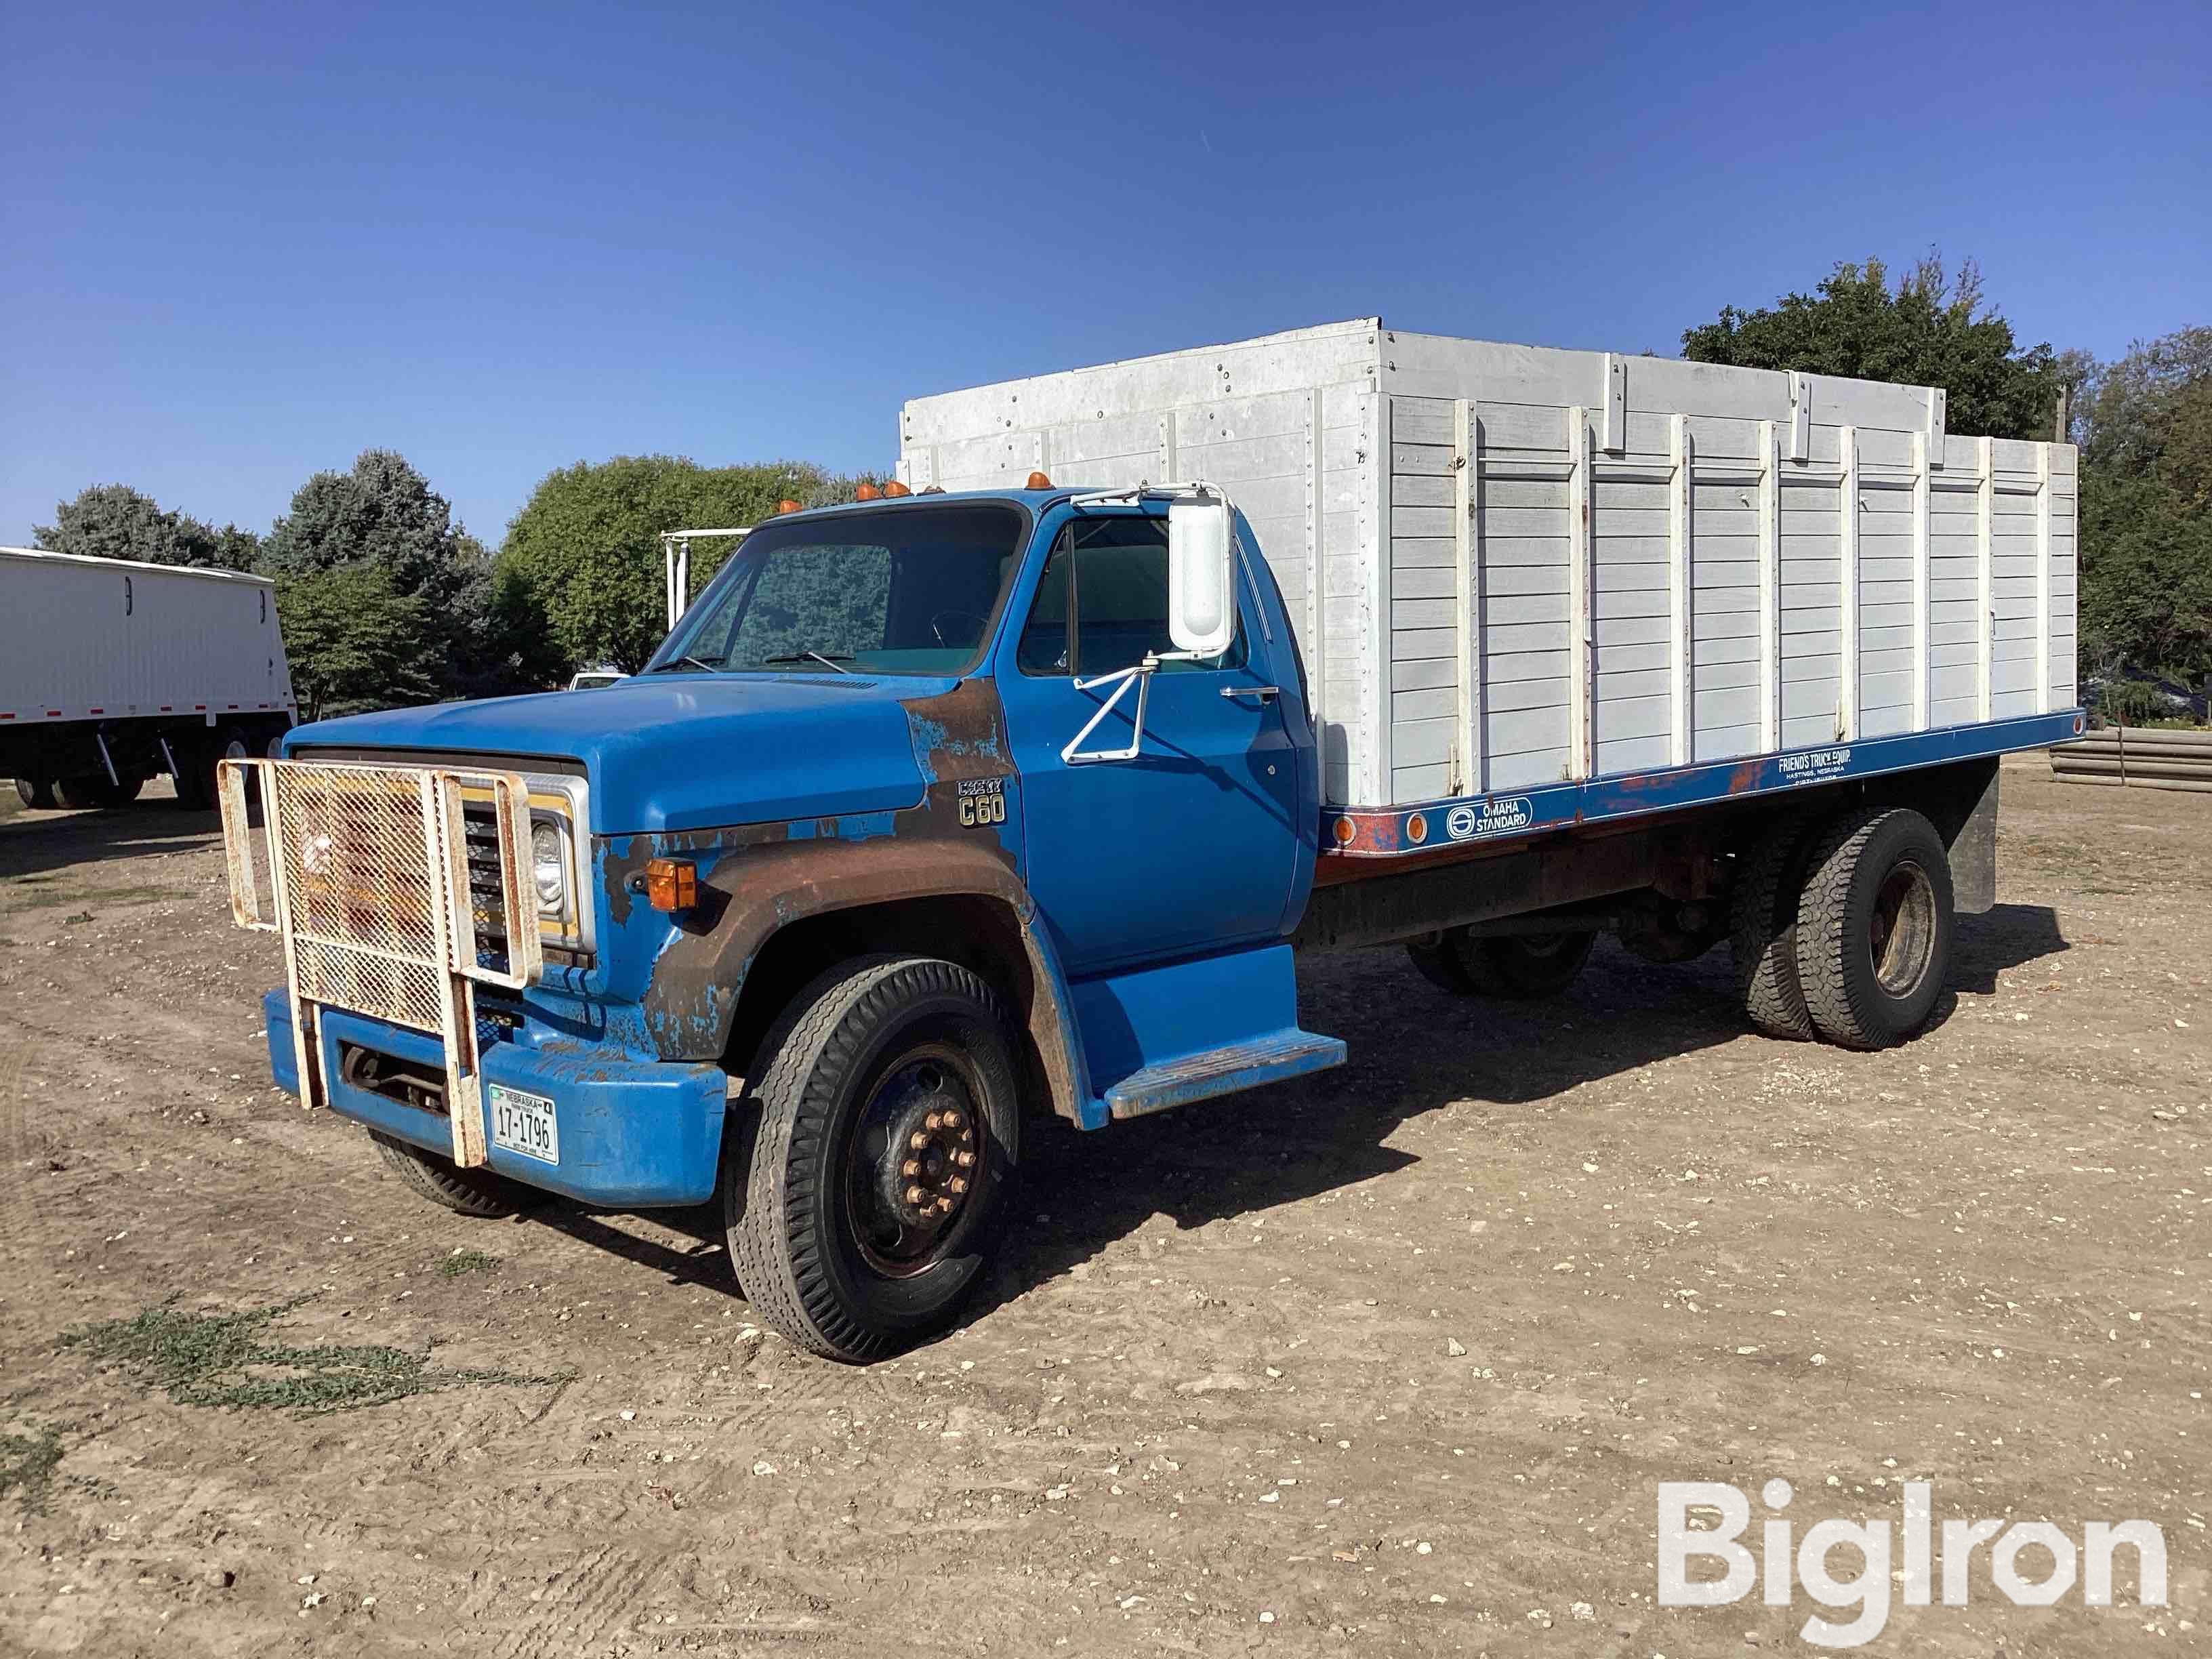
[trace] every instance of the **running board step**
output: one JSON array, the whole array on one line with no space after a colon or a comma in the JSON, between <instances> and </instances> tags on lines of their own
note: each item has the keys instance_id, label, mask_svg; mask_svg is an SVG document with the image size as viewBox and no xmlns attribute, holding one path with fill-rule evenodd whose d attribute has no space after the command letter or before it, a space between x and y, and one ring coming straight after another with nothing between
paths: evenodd
<instances>
[{"instance_id":1,"label":"running board step","mask_svg":"<svg viewBox=\"0 0 2212 1659\"><path fill-rule=\"evenodd\" d=\"M1104 1097L1114 1118L1134 1117L1339 1066L1346 1060L1346 1046L1340 1039L1312 1034L1293 1027L1259 1037L1151 1065L1129 1075L1110 1087Z\"/></svg>"}]
</instances>

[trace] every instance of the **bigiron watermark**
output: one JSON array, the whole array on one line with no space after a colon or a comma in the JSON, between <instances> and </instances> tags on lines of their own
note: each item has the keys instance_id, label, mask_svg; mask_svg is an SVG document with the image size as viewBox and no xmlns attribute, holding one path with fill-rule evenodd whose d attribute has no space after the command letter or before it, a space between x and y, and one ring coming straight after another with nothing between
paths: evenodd
<instances>
[{"instance_id":1,"label":"bigiron watermark","mask_svg":"<svg viewBox=\"0 0 2212 1659\"><path fill-rule=\"evenodd\" d=\"M1934 1518L1930 1481L1905 1481L1900 1520L1814 1520L1793 1543L1792 1486L1779 1478L1766 1480L1759 1495L1769 1515L1757 1529L1758 1553L1742 1540L1751 1526L1752 1500L1741 1488L1722 1482L1661 1482L1657 1491L1657 1603L1665 1607L1718 1607L1741 1601L1757 1588L1765 1606L1788 1607L1796 1585L1823 1608L1852 1610L1841 1623L1815 1613L1798 1632L1806 1642L1826 1648L1857 1648L1881 1633L1892 1612L1893 1593L1907 1607L1967 1604L1976 1553L1986 1545L1986 1583L2018 1607L2048 1607L2078 1591L2082 1605L2112 1605L2115 1553L2131 1555L2137 1601L2145 1607L2166 1605L2166 1558L2163 1530L2148 1521L2087 1522L2073 1533L2050 1521ZM1830 1561L1838 1551L1856 1557L1856 1571L1838 1577Z\"/></svg>"}]
</instances>

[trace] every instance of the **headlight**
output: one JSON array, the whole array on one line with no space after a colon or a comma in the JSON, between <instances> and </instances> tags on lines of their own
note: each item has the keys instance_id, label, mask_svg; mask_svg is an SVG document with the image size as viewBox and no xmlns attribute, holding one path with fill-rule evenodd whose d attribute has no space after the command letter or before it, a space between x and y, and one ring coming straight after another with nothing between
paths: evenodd
<instances>
[{"instance_id":1,"label":"headlight","mask_svg":"<svg viewBox=\"0 0 2212 1659\"><path fill-rule=\"evenodd\" d=\"M532 828L532 878L541 916L560 916L567 906L568 854L565 837L557 823L544 818L536 821Z\"/></svg>"}]
</instances>

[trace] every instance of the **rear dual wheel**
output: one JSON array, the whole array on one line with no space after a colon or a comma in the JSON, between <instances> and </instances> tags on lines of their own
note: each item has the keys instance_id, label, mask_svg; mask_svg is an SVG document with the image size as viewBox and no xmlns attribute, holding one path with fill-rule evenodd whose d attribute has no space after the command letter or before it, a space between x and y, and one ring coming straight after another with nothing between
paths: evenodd
<instances>
[{"instance_id":1,"label":"rear dual wheel","mask_svg":"<svg viewBox=\"0 0 2212 1659\"><path fill-rule=\"evenodd\" d=\"M1822 1037L1847 1048L1874 1049L1893 1046L1917 1032L1931 1017L1946 984L1954 932L1954 893L1947 849L1930 822L1915 811L1871 809L1834 823L1816 843L1799 901L1796 939L1797 975L1809 1015Z\"/></svg>"},{"instance_id":2,"label":"rear dual wheel","mask_svg":"<svg viewBox=\"0 0 2212 1659\"><path fill-rule=\"evenodd\" d=\"M1954 897L1947 848L1929 820L1910 809L1866 807L1823 823L1789 820L1772 827L1741 865L1733 902L1732 934L1739 991L1752 1024L1769 1036L1792 1040L1821 1038L1848 1048L1873 1049L1893 1046L1917 1033L1932 1016L1946 983L1954 933Z\"/></svg>"},{"instance_id":3,"label":"rear dual wheel","mask_svg":"<svg viewBox=\"0 0 2212 1659\"><path fill-rule=\"evenodd\" d=\"M748 1139L734 1121L723 1189L729 1250L744 1292L763 1321L811 1352L851 1363L874 1360L945 1329L980 1279L1000 1228L1019 1150L1017 1073L1006 1021L991 989L972 971L946 961L902 956L860 960L833 969L806 988L765 1046L757 1124Z\"/></svg>"}]
</instances>

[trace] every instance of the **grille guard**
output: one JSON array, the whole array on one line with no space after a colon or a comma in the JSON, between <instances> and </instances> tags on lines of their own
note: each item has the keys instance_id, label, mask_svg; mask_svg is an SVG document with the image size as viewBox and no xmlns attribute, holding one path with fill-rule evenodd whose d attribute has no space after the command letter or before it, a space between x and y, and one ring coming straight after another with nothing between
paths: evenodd
<instances>
[{"instance_id":1,"label":"grille guard","mask_svg":"<svg viewBox=\"0 0 2212 1659\"><path fill-rule=\"evenodd\" d=\"M221 762L217 779L233 915L239 927L280 935L303 1102L325 1106L319 1010L337 1008L436 1036L443 1042L453 1162L464 1169L487 1162L474 988L480 983L518 990L539 981L544 966L531 869L529 788L520 774L475 769L249 759ZM501 966L471 899L464 801L489 797L495 810L500 861ZM257 791L264 820L257 830L251 817L252 793Z\"/></svg>"}]
</instances>

